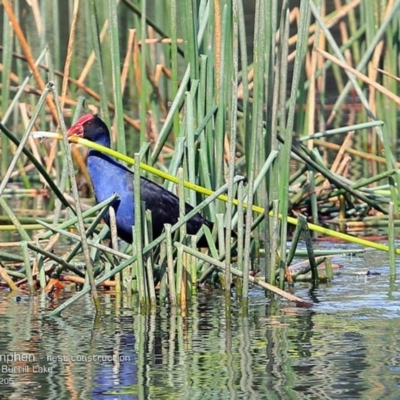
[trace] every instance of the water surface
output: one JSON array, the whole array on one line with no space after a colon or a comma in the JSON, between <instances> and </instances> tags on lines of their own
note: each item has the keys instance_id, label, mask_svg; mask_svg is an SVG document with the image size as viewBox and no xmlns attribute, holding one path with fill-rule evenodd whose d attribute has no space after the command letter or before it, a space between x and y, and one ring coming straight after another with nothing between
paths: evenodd
<instances>
[{"instance_id":1,"label":"water surface","mask_svg":"<svg viewBox=\"0 0 400 400\"><path fill-rule=\"evenodd\" d=\"M294 294L317 304L311 309L300 309L285 301L266 299L260 290L253 288L250 295L249 313L246 317L233 297L232 313L226 315L224 294L219 291L200 290L185 314L166 306L153 315L142 315L136 306L110 294L102 294L103 315L96 321L90 297L85 297L64 311L61 318L49 319L46 314L68 298L68 294L52 299L0 292L0 335L1 397L21 399L43 398L50 399L232 399L395 399L400 397L400 368L399 355L400 325L399 282L389 280L386 256L374 250L353 257L343 256L334 260L344 266L331 284L312 289L309 283L296 284ZM366 268L382 275L360 276L348 274Z\"/></svg>"}]
</instances>

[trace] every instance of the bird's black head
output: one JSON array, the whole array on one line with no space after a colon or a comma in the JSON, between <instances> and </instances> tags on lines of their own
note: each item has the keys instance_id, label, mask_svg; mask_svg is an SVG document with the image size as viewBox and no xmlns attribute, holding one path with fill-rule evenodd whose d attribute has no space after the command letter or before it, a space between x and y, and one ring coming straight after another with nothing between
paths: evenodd
<instances>
[{"instance_id":1,"label":"bird's black head","mask_svg":"<svg viewBox=\"0 0 400 400\"><path fill-rule=\"evenodd\" d=\"M79 118L75 124L71 126L67 133L67 136L71 136L75 135L81 137L107 147L110 147L110 136L109 131L106 125L99 117L88 114Z\"/></svg>"}]
</instances>

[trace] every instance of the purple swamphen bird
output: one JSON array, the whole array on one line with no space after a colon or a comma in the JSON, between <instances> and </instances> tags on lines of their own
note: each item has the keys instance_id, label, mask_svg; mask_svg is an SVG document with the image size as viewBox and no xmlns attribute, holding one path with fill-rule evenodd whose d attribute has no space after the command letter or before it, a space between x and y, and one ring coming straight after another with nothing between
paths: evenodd
<instances>
[{"instance_id":1,"label":"purple swamphen bird","mask_svg":"<svg viewBox=\"0 0 400 400\"><path fill-rule=\"evenodd\" d=\"M134 207L134 176L133 172L109 156L96 150L90 149L88 153L87 164L88 170L92 183L97 203L104 201L115 193L119 196L112 206L115 210L116 217L117 233L119 237L128 243L132 243L132 228L135 224ZM155 183L141 176L141 200L145 202L146 208L152 212L153 239L160 236L166 223L173 225L179 220L179 200L177 196ZM89 114L81 117L67 132L68 137L73 135L90 140L106 147L110 147L110 135L106 124L98 117ZM195 235L204 224L212 229L213 223L196 213L187 223L187 234ZM198 240L197 247L207 247L207 242L204 235ZM187 203L185 213L189 212L194 208ZM107 224L111 224L108 212L104 218Z\"/></svg>"}]
</instances>

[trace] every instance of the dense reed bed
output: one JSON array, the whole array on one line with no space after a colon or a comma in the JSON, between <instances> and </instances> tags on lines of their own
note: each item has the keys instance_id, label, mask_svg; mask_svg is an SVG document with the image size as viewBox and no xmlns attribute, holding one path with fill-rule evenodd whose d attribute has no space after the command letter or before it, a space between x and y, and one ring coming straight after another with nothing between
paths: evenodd
<instances>
[{"instance_id":1,"label":"dense reed bed","mask_svg":"<svg viewBox=\"0 0 400 400\"><path fill-rule=\"evenodd\" d=\"M394 228L399 209L398 166L393 149L397 139L398 11L399 1L378 2L302 1L299 7L289 8L288 2L255 0L254 9L240 0L208 1L114 1L26 2L4 0L2 43L0 205L5 216L1 229L15 228L20 236L20 255L6 251L0 253L1 277L13 289L25 284L32 293L37 287L50 292L70 281L82 286L71 302L91 291L97 308L99 284L130 295L138 293L139 304L154 306L168 298L171 303L184 305L204 282L226 288L228 304L232 287L246 305L250 283L304 305L308 303L282 291L286 281L293 282L310 270L312 282L333 278L330 256L314 254L312 236L325 235L389 252L393 276L395 272ZM90 208L84 194L92 195L85 163L86 147L67 144L66 129L82 112L98 113L112 129L112 143L118 157L134 167L134 171L162 184L217 224L214 232L204 229L210 248L207 253L196 250L193 238L187 237L184 224L191 216L182 214L179 224L167 227L162 237L152 240L148 212L138 209L133 245L102 243L109 232L100 222L115 198ZM46 205L47 218L24 220L10 207L14 194L46 187L51 198ZM344 232L354 223L389 226L389 246L349 235ZM299 271L290 269L301 234L305 237L309 264ZM40 142L31 131L62 132L58 140ZM225 226L237 231L237 238L223 235ZM288 250L289 226L296 225L291 246ZM69 246L54 252L60 242ZM140 204L140 192L136 192L136 204ZM60 313L69 301L53 312Z\"/></svg>"}]
</instances>

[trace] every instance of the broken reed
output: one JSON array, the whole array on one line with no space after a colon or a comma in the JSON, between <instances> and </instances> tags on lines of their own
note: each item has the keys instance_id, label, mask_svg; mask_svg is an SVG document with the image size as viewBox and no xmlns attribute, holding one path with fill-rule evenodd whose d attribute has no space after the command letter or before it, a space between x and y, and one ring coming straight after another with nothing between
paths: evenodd
<instances>
[{"instance_id":1,"label":"broken reed","mask_svg":"<svg viewBox=\"0 0 400 400\"><path fill-rule=\"evenodd\" d=\"M361 185L340 176L347 174L343 154L353 149L351 143L343 143L333 167L327 168L327 127L343 125L341 110L348 110L354 130L360 129L352 141L360 148L371 142L376 155L383 144L385 156L383 168L373 162L367 154L352 171L356 178L372 167L377 173L384 168L396 178L390 182L390 198L398 211L397 170L391 150L397 130L397 106L380 88L372 86L368 100L363 93L363 86L350 75L346 76L338 63L344 55L375 81L380 79L376 69L365 70L370 59L376 67L382 58L386 70L396 72L396 56L390 34L397 22L396 4L390 9L351 2L323 16L322 2L301 2L301 9L288 10L286 2L256 0L255 31L253 39L253 63L249 65L242 1L200 2L197 9L187 9L187 1L181 0L161 3L149 14L144 1L139 10L126 0L118 4L110 0L105 7L95 2L82 2L77 10L72 3L54 5L33 11L47 21L55 13L69 14L76 25L71 25L67 57L63 65L60 56L64 25L46 24L44 29L32 25L28 38L31 54L48 42L50 46L49 57L53 65L37 68L43 57L44 51L30 67L35 78L45 73L61 88L60 93L64 115L71 116L70 107L76 107L75 116L81 109L83 99L76 96L84 93L89 104L95 104L108 125L116 127L113 143L125 153L125 140L133 142L127 148L132 153L140 148L144 161L168 170L174 176L181 165L188 180L210 189L219 188L227 179L230 197L234 197L233 172L236 168L247 176L249 183L243 187L243 203L264 205L268 194L268 203L276 205L274 215L281 214L282 226L276 218L270 230L270 247L264 261L273 268L277 265L281 286L284 280L287 234L286 230L289 199L293 210L307 210L310 193L312 219L317 224L323 207L333 200L325 209L336 219L337 196L341 198L347 218L353 212L363 218L373 206L387 213L388 196L370 191L365 180ZM12 89L4 77L21 86L3 117L2 124L8 123L11 114L27 128L28 121L38 121L40 130L54 130L57 125L48 125L45 117L50 109L56 122L62 117L54 111L51 100L46 98L47 107L38 107L37 97L23 93L32 89L30 74L21 85L25 60L17 60L17 75L11 75L13 42L20 53L21 37L12 37L17 29L4 28L4 50L2 104L7 104ZM56 142L48 148L29 140L29 146L38 159L46 159L47 166L53 166L60 181L52 185L60 201L56 203L56 221L60 218L61 203L69 210L74 210L61 194L69 180L64 159L66 148ZM227 217L241 234L239 265L244 269L249 267L252 242L249 236L254 216L250 209L238 206ZM332 69L339 96L326 120L326 72ZM313 141L307 140L308 151L292 141L293 132L320 132L322 153L313 148ZM226 214L225 203L218 201L207 206L203 213L213 221L216 214ZM7 152L10 139L2 138L2 177L12 161L12 154ZM289 175L290 167L289 157L293 150L304 165L302 174ZM333 39L327 27L338 23L337 14L348 15L348 24L341 24L339 36ZM329 48L337 59L324 59L320 53L309 51L305 59L306 42L313 47ZM30 237L2 199L4 208L26 242ZM345 103L346 96L353 87L362 104ZM200 200L195 193L185 191L179 196L194 205ZM21 177L28 188L29 182L19 158L15 156ZM385 87L395 93L395 81L384 75ZM296 36L289 37L289 27L299 15ZM266 230L267 218L261 218L255 236ZM79 152L73 147L75 159L83 166ZM129 116L121 101L129 98ZM375 119L375 114L384 116L385 126ZM172 37L172 42L156 43L163 37ZM9 7L3 18L7 26L10 11ZM330 192L328 182L337 186L337 191ZM373 121L370 126L363 125L368 116ZM248 293L245 273L244 296ZM39 90L45 91L44 85L38 82ZM384 36L386 46L378 45ZM292 89L288 99L288 80ZM168 110L167 99L173 99ZM288 72L294 59L293 72ZM271 273L270 284L276 275ZM15 11L20 7L15 0Z\"/></svg>"}]
</instances>

